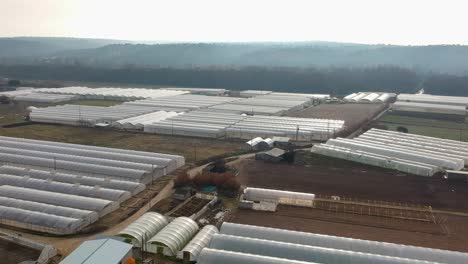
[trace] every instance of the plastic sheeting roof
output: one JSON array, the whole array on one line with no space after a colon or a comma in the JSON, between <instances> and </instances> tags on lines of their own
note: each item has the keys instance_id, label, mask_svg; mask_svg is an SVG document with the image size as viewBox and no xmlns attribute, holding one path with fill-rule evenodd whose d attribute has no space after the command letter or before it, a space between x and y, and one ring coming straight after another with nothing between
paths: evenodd
<instances>
[{"instance_id":1,"label":"plastic sheeting roof","mask_svg":"<svg viewBox=\"0 0 468 264\"><path fill-rule=\"evenodd\" d=\"M0 196L8 197L11 198L50 204L54 205L74 208L98 212L103 211L107 207L112 206L113 202L111 201L101 199L84 197L81 196L64 194L46 191L42 191L33 189L3 185L0 188Z\"/></svg>"},{"instance_id":2,"label":"plastic sheeting roof","mask_svg":"<svg viewBox=\"0 0 468 264\"><path fill-rule=\"evenodd\" d=\"M313 201L315 199L315 195L310 193L306 193L286 191L280 190L268 189L248 187L244 189L244 199L254 201L258 201L273 202L280 203L291 200Z\"/></svg>"},{"instance_id":3,"label":"plastic sheeting roof","mask_svg":"<svg viewBox=\"0 0 468 264\"><path fill-rule=\"evenodd\" d=\"M262 239L320 247L325 247L380 255L414 259L441 263L462 264L468 263L468 254L465 253L427 248L388 243L325 235L264 227L258 226L237 224L225 222L221 225L220 233L222 234Z\"/></svg>"},{"instance_id":4,"label":"plastic sheeting roof","mask_svg":"<svg viewBox=\"0 0 468 264\"><path fill-rule=\"evenodd\" d=\"M315 264L310 262L299 261L287 259L277 258L265 256L249 254L207 248L206 248L201 251L197 263L202 264L241 264L269 264L273 263L278 264Z\"/></svg>"},{"instance_id":5,"label":"plastic sheeting roof","mask_svg":"<svg viewBox=\"0 0 468 264\"><path fill-rule=\"evenodd\" d=\"M416 260L392 257L352 251L347 251L338 249L312 246L252 238L243 237L219 234L215 234L210 243L210 248L232 251L237 252L281 258L310 262L325 263L333 263L340 264L344 263L351 264L372 264L376 263L387 264L421 264L430 262Z\"/></svg>"},{"instance_id":6,"label":"plastic sheeting roof","mask_svg":"<svg viewBox=\"0 0 468 264\"><path fill-rule=\"evenodd\" d=\"M97 240L85 241L74 251L62 261L61 260L60 264L111 264L122 263L123 258L127 256L132 249L131 245L112 239L99 239Z\"/></svg>"},{"instance_id":7,"label":"plastic sheeting roof","mask_svg":"<svg viewBox=\"0 0 468 264\"><path fill-rule=\"evenodd\" d=\"M208 246L212 238L215 234L219 232L219 231L215 226L211 225L206 225L208 226L203 227L191 241L179 252L178 257L178 258L182 259L183 257L183 253L187 251L190 255L190 261L196 261L198 258L198 256L202 250L204 248Z\"/></svg>"},{"instance_id":8,"label":"plastic sheeting roof","mask_svg":"<svg viewBox=\"0 0 468 264\"><path fill-rule=\"evenodd\" d=\"M195 234L199 228L196 222L191 219L187 217L178 217L165 227L152 238L147 242L150 244L160 244L166 246L169 250L169 255L173 256L186 245Z\"/></svg>"},{"instance_id":9,"label":"plastic sheeting roof","mask_svg":"<svg viewBox=\"0 0 468 264\"><path fill-rule=\"evenodd\" d=\"M141 247L143 243L145 243L169 223L166 217L158 213L154 212L148 212L143 215L139 218L126 227L126 228L119 232L119 236L127 237L131 237L135 239L134 243L136 247Z\"/></svg>"}]
</instances>

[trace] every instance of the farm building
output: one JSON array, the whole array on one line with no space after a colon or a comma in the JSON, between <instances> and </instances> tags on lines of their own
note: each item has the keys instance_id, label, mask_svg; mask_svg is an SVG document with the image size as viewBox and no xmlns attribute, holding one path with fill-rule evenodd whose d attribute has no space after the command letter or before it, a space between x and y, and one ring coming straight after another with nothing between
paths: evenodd
<instances>
[{"instance_id":1,"label":"farm building","mask_svg":"<svg viewBox=\"0 0 468 264\"><path fill-rule=\"evenodd\" d=\"M154 153L96 147L45 141L4 137L0 137L0 205L2 213L1 223L7 225L43 232L58 234L73 234L95 222L100 218L118 209L122 203L145 189L145 184L176 169L184 164L184 158L180 156Z\"/></svg>"},{"instance_id":2,"label":"farm building","mask_svg":"<svg viewBox=\"0 0 468 264\"><path fill-rule=\"evenodd\" d=\"M187 261L197 261L199 255L203 248L208 246L213 236L219 232L219 231L215 226L211 225L207 225L200 230L193 238L177 255L177 259L183 259Z\"/></svg>"},{"instance_id":3,"label":"farm building","mask_svg":"<svg viewBox=\"0 0 468 264\"><path fill-rule=\"evenodd\" d=\"M390 101L391 99L396 97L396 94L390 93L369 92L361 92L357 93L353 93L343 98L344 101L358 103L385 103Z\"/></svg>"},{"instance_id":4,"label":"farm building","mask_svg":"<svg viewBox=\"0 0 468 264\"><path fill-rule=\"evenodd\" d=\"M244 150L252 151L253 150L257 150L257 145L264 140L260 137L256 137L244 143L241 147Z\"/></svg>"},{"instance_id":5,"label":"farm building","mask_svg":"<svg viewBox=\"0 0 468 264\"><path fill-rule=\"evenodd\" d=\"M62 261L61 260L60 264L126 264L128 260L133 258L132 245L110 238L105 239L100 239L85 241L81 245Z\"/></svg>"},{"instance_id":6,"label":"farm building","mask_svg":"<svg viewBox=\"0 0 468 264\"><path fill-rule=\"evenodd\" d=\"M455 120L464 121L466 114L466 106L460 106L450 105L422 103L408 102L398 101L392 105L392 111L397 114L411 116L436 119L451 120Z\"/></svg>"},{"instance_id":7,"label":"farm building","mask_svg":"<svg viewBox=\"0 0 468 264\"><path fill-rule=\"evenodd\" d=\"M431 95L427 94L399 94L397 98L398 102L409 102L420 103L435 104L448 105L468 107L468 97L450 96Z\"/></svg>"},{"instance_id":8,"label":"farm building","mask_svg":"<svg viewBox=\"0 0 468 264\"><path fill-rule=\"evenodd\" d=\"M315 194L294 192L270 189L256 188L248 187L244 189L243 195L243 199L246 200L256 202L265 202L270 203L290 205L310 207L312 206L315 198Z\"/></svg>"},{"instance_id":9,"label":"farm building","mask_svg":"<svg viewBox=\"0 0 468 264\"><path fill-rule=\"evenodd\" d=\"M226 222L221 225L220 233L214 236L208 248L231 251L247 254L260 255L300 261L323 263L434 263L449 263L460 264L468 262L468 254L457 252L396 244L340 237L294 231L257 226L236 224ZM200 261L204 255L203 250L200 256Z\"/></svg>"},{"instance_id":10,"label":"farm building","mask_svg":"<svg viewBox=\"0 0 468 264\"><path fill-rule=\"evenodd\" d=\"M132 243L136 247L141 247L162 229L167 226L169 222L166 217L158 213L154 212L148 212L143 215L129 225L124 229L118 233L118 235L127 239L126 241Z\"/></svg>"},{"instance_id":11,"label":"farm building","mask_svg":"<svg viewBox=\"0 0 468 264\"><path fill-rule=\"evenodd\" d=\"M177 252L181 250L192 238L198 232L199 228L196 222L191 219L187 217L178 217L171 222L160 231L157 234L147 241L146 250L153 253L161 253L167 256L176 256Z\"/></svg>"},{"instance_id":12,"label":"farm building","mask_svg":"<svg viewBox=\"0 0 468 264\"><path fill-rule=\"evenodd\" d=\"M464 168L465 164L468 160L468 151L466 151L466 143L456 141L383 130L376 129L372 129L354 139L348 139L340 138L328 140L326 144L315 145L312 149L312 152L323 155L362 163L370 165L392 169L416 175L427 176L431 176L440 171L447 170L460 170Z\"/></svg>"},{"instance_id":13,"label":"farm building","mask_svg":"<svg viewBox=\"0 0 468 264\"><path fill-rule=\"evenodd\" d=\"M279 162L283 160L283 156L284 156L285 152L284 150L277 148L275 148L268 151L258 153L255 155L255 159L258 160L262 160L270 162Z\"/></svg>"}]
</instances>

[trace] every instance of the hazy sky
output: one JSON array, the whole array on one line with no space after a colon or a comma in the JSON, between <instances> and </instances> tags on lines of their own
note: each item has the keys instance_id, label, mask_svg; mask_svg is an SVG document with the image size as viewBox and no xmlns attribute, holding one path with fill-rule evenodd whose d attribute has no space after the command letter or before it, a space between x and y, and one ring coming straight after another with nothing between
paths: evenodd
<instances>
[{"instance_id":1,"label":"hazy sky","mask_svg":"<svg viewBox=\"0 0 468 264\"><path fill-rule=\"evenodd\" d=\"M0 37L21 36L56 36L109 38L131 40L207 41L296 41L317 40L364 43L413 44L468 44L468 0L347 0L230 0L99 0L0 0Z\"/></svg>"}]
</instances>

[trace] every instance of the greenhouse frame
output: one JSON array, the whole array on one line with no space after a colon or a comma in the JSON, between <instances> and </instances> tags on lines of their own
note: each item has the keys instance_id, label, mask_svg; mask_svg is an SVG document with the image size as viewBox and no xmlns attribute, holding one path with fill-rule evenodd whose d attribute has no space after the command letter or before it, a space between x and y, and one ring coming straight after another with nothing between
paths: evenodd
<instances>
[{"instance_id":1,"label":"greenhouse frame","mask_svg":"<svg viewBox=\"0 0 468 264\"><path fill-rule=\"evenodd\" d=\"M167 256L176 256L177 252L183 248L192 238L197 232L199 228L196 222L191 219L187 217L180 217L176 218L166 226L147 242L147 251L154 253L161 253Z\"/></svg>"},{"instance_id":2,"label":"greenhouse frame","mask_svg":"<svg viewBox=\"0 0 468 264\"><path fill-rule=\"evenodd\" d=\"M428 263L427 261L423 261L411 259L393 257L359 252L325 247L320 247L275 241L261 239L219 234L215 234L210 243L210 248L257 255L296 260L309 262L326 263L334 263L339 264L343 263L356 264L373 264L377 263L386 264L419 264Z\"/></svg>"},{"instance_id":3,"label":"greenhouse frame","mask_svg":"<svg viewBox=\"0 0 468 264\"><path fill-rule=\"evenodd\" d=\"M179 259L183 259L192 262L197 261L199 255L202 250L208 246L212 238L216 234L220 232L215 226L211 225L204 226L182 250L178 252L177 257Z\"/></svg>"},{"instance_id":4,"label":"greenhouse frame","mask_svg":"<svg viewBox=\"0 0 468 264\"><path fill-rule=\"evenodd\" d=\"M158 213L154 212L147 212L118 233L118 235L127 239L136 247L140 248L144 245L162 229L169 224L168 219L164 216Z\"/></svg>"},{"instance_id":5,"label":"greenhouse frame","mask_svg":"<svg viewBox=\"0 0 468 264\"><path fill-rule=\"evenodd\" d=\"M237 224L224 222L220 229L220 234L261 239L312 246L338 249L380 255L405 259L410 259L433 262L442 263L461 264L468 263L468 254L459 252L397 244L333 236L310 233L258 226Z\"/></svg>"},{"instance_id":6,"label":"greenhouse frame","mask_svg":"<svg viewBox=\"0 0 468 264\"><path fill-rule=\"evenodd\" d=\"M238 263L247 264L269 264L273 263L278 264L318 264L316 263L308 262L285 259L265 256L249 254L242 253L208 248L204 248L201 252L198 259L197 263L202 264L240 264Z\"/></svg>"}]
</instances>

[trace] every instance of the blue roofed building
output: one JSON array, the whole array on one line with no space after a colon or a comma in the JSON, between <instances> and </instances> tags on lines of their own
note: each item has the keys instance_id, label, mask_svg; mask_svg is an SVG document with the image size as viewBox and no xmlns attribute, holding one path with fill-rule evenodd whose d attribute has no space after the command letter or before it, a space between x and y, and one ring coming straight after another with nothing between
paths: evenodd
<instances>
[{"instance_id":1,"label":"blue roofed building","mask_svg":"<svg viewBox=\"0 0 468 264\"><path fill-rule=\"evenodd\" d=\"M111 238L102 238L104 239L99 239L87 241L84 242L75 250L59 264L125 264L127 260L133 257L132 249L132 245L127 243L122 242Z\"/></svg>"}]
</instances>

